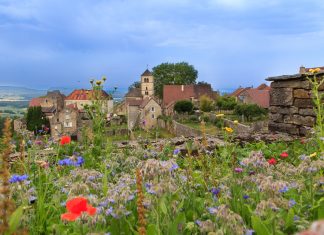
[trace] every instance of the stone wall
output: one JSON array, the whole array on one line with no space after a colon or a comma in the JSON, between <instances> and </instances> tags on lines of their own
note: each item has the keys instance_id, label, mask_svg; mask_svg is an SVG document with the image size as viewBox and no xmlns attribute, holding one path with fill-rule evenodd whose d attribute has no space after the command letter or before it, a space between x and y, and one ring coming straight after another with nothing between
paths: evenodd
<instances>
[{"instance_id":1,"label":"stone wall","mask_svg":"<svg viewBox=\"0 0 324 235\"><path fill-rule=\"evenodd\" d=\"M282 79L282 77L278 77L278 79L272 79L271 87L270 96L269 121L269 131L275 131L284 132L295 135L305 136L310 128L313 127L316 121L316 116L313 107L311 87L311 83L306 78L306 76L301 76L291 79ZM324 91L324 85L319 89Z\"/></svg>"},{"instance_id":2,"label":"stone wall","mask_svg":"<svg viewBox=\"0 0 324 235\"><path fill-rule=\"evenodd\" d=\"M176 136L193 137L195 137L202 136L202 135L201 131L190 127L179 123L173 120L173 131L172 133Z\"/></svg>"}]
</instances>

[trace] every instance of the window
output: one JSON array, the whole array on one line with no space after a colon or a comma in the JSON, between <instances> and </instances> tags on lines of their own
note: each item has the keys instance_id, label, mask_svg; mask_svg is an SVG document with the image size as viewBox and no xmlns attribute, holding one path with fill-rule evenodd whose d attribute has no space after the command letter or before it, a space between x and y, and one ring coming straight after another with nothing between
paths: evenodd
<instances>
[{"instance_id":1,"label":"window","mask_svg":"<svg viewBox=\"0 0 324 235\"><path fill-rule=\"evenodd\" d=\"M155 110L155 108L153 107L151 107L151 111L154 112Z\"/></svg>"},{"instance_id":2,"label":"window","mask_svg":"<svg viewBox=\"0 0 324 235\"><path fill-rule=\"evenodd\" d=\"M66 114L65 117L65 119L70 119L70 115L68 114Z\"/></svg>"},{"instance_id":3,"label":"window","mask_svg":"<svg viewBox=\"0 0 324 235\"><path fill-rule=\"evenodd\" d=\"M147 83L149 82L149 78L144 78L144 82Z\"/></svg>"},{"instance_id":4,"label":"window","mask_svg":"<svg viewBox=\"0 0 324 235\"><path fill-rule=\"evenodd\" d=\"M48 100L46 98L45 102L48 103Z\"/></svg>"},{"instance_id":5,"label":"window","mask_svg":"<svg viewBox=\"0 0 324 235\"><path fill-rule=\"evenodd\" d=\"M145 91L145 95L148 95L148 91Z\"/></svg>"},{"instance_id":6,"label":"window","mask_svg":"<svg viewBox=\"0 0 324 235\"><path fill-rule=\"evenodd\" d=\"M147 86L146 88L146 92L148 90Z\"/></svg>"},{"instance_id":7,"label":"window","mask_svg":"<svg viewBox=\"0 0 324 235\"><path fill-rule=\"evenodd\" d=\"M69 128L73 126L72 123L73 122L64 122L64 127L68 127Z\"/></svg>"},{"instance_id":8,"label":"window","mask_svg":"<svg viewBox=\"0 0 324 235\"><path fill-rule=\"evenodd\" d=\"M153 120L155 117L155 115L153 114L151 116Z\"/></svg>"}]
</instances>

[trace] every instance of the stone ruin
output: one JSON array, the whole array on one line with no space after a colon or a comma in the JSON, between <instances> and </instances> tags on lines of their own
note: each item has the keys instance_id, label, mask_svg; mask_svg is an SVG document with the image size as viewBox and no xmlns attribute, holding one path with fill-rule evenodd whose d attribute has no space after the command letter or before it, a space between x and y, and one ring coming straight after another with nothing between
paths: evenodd
<instances>
[{"instance_id":1,"label":"stone ruin","mask_svg":"<svg viewBox=\"0 0 324 235\"><path fill-rule=\"evenodd\" d=\"M311 90L311 84L308 79L314 76L312 74L302 73L292 75L286 75L274 77L270 77L265 80L271 81L269 117L269 123L268 125L269 131L278 132L285 132L292 135L304 136L307 135L316 122L316 115L313 109L314 107L312 99L313 97ZM322 80L324 76L324 71L321 71L315 75L318 79ZM324 90L324 83L320 86L319 90L322 94Z\"/></svg>"}]
</instances>

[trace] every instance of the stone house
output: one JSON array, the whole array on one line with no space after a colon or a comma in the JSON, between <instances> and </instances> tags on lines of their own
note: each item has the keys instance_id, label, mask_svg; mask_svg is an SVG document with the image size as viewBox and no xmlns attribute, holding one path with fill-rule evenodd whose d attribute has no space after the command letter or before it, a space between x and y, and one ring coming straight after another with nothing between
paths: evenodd
<instances>
[{"instance_id":1,"label":"stone house","mask_svg":"<svg viewBox=\"0 0 324 235\"><path fill-rule=\"evenodd\" d=\"M128 129L131 130L137 126L148 128L154 128L157 124L157 119L162 113L162 109L159 101L154 95L154 78L151 72L147 68L141 75L141 80L139 88L133 88L126 94L123 102L118 110L120 111L124 110L127 117L128 123Z\"/></svg>"},{"instance_id":2,"label":"stone house","mask_svg":"<svg viewBox=\"0 0 324 235\"><path fill-rule=\"evenodd\" d=\"M177 101L184 100L189 100L194 103L194 105L198 106L199 104L199 100L201 96L205 95L213 99L215 98L215 94L213 90L212 89L210 84L193 84L189 85L164 85L163 88L163 106L164 112L166 115L170 115L174 113L173 112L174 105Z\"/></svg>"},{"instance_id":3,"label":"stone house","mask_svg":"<svg viewBox=\"0 0 324 235\"><path fill-rule=\"evenodd\" d=\"M17 118L19 119L15 119L13 122L14 131L17 133L21 133L27 129L27 125L26 120L25 118Z\"/></svg>"},{"instance_id":4,"label":"stone house","mask_svg":"<svg viewBox=\"0 0 324 235\"><path fill-rule=\"evenodd\" d=\"M85 105L91 105L93 102L93 98L95 94L93 90L81 89L76 89L70 94L65 98L65 106L74 105L76 105L77 110L83 110ZM113 111L113 98L104 91L101 91L101 95L103 104L103 110L109 113Z\"/></svg>"},{"instance_id":5,"label":"stone house","mask_svg":"<svg viewBox=\"0 0 324 235\"><path fill-rule=\"evenodd\" d=\"M284 132L295 135L305 136L310 128L314 126L316 120L316 116L313 107L311 87L311 84L308 80L309 72L308 74L309 69L301 68L300 73L293 75L285 75L274 77L270 77L265 80L271 81L269 116L269 124L268 126L270 131L275 131ZM319 79L323 79L324 74L324 70L323 70L316 74ZM324 90L324 84L319 89L322 93Z\"/></svg>"},{"instance_id":6,"label":"stone house","mask_svg":"<svg viewBox=\"0 0 324 235\"><path fill-rule=\"evenodd\" d=\"M240 87L236 90L229 96L236 97L236 101L247 104L256 104L261 107L266 109L269 108L270 91L270 87L267 85L263 83L256 88L249 87L245 88Z\"/></svg>"}]
</instances>

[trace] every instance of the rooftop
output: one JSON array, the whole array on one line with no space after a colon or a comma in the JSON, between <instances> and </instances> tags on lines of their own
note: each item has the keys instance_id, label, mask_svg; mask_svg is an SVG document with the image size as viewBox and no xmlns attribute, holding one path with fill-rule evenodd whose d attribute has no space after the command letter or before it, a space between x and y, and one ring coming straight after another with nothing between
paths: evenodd
<instances>
[{"instance_id":1,"label":"rooftop","mask_svg":"<svg viewBox=\"0 0 324 235\"><path fill-rule=\"evenodd\" d=\"M94 91L93 90L79 89L80 90L76 89L78 90L74 90L70 95L65 98L67 100L90 100L92 99L94 95ZM110 98L110 97L105 91L101 91L103 98Z\"/></svg>"}]
</instances>

